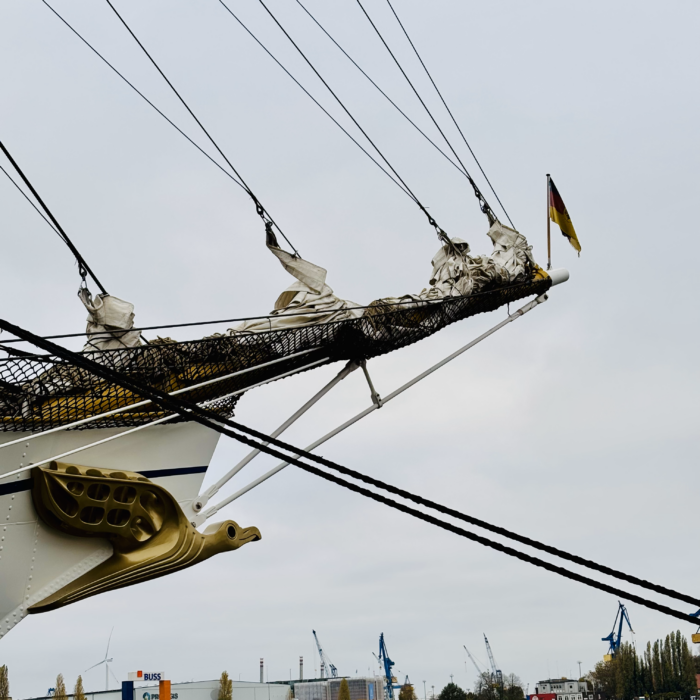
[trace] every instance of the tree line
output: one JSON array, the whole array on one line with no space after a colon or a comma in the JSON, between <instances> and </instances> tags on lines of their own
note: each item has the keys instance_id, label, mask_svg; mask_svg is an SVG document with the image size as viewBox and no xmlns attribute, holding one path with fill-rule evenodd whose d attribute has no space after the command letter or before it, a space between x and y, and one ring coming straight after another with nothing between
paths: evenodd
<instances>
[{"instance_id":1,"label":"tree line","mask_svg":"<svg viewBox=\"0 0 700 700\"><path fill-rule=\"evenodd\" d=\"M700 657L692 655L687 640L679 630L653 643L649 642L642 653L637 653L635 647L628 643L623 643L612 660L598 662L595 668L585 680L590 681L595 692L619 700L631 700L635 698L645 697L654 700L672 700L676 698L686 698L697 695L696 673L700 672Z\"/></svg>"},{"instance_id":2,"label":"tree line","mask_svg":"<svg viewBox=\"0 0 700 700\"><path fill-rule=\"evenodd\" d=\"M9 673L6 664L0 667L0 700L10 700L11 696L10 694ZM64 678L62 674L58 674L56 679L53 697L57 700L67 700L67 693ZM86 700L82 678L79 674L74 687L73 700Z\"/></svg>"}]
</instances>

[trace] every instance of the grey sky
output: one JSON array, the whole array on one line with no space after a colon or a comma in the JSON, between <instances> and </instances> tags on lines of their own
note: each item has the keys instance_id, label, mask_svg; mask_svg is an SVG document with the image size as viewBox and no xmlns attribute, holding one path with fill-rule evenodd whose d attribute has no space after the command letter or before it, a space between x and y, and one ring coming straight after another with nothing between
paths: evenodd
<instances>
[{"instance_id":1,"label":"grey sky","mask_svg":"<svg viewBox=\"0 0 700 700\"><path fill-rule=\"evenodd\" d=\"M693 2L402 2L395 3L516 224L545 264L545 173L552 172L584 246L580 260L554 227L554 263L571 269L571 282L552 291L550 301L323 448L321 454L492 522L686 592L697 590L696 478L698 448L696 262L700 253L695 206L699 190L698 4ZM259 656L266 658L270 679L287 678L304 654L308 676L317 662L310 629L315 628L341 674L367 673L383 631L400 676L441 689L452 673L462 687L475 682L461 645L483 658L482 632L487 633L501 668L529 682L590 668L603 655L617 600L491 552L290 468L221 514L261 529L263 541L178 574L28 619L0 642L0 663L9 663L13 697L43 694L61 671L71 687L77 674L100 659L112 625L115 674L149 666L180 680L216 677L225 668L234 678L257 679ZM97 60L38 0L5 0L0 6L1 136L112 294L135 302L139 325L264 314L290 280L265 248L263 230L248 199ZM329 269L328 282L339 296L361 303L426 287L437 240L421 213L274 65L214 0L120 1L118 7L305 257ZM489 252L486 222L465 182L382 101L290 0L270 0L273 8L447 232L468 239L474 252ZM85 312L75 296L79 279L67 249L1 176L3 317L43 334L83 330ZM206 142L103 2L56 0L55 6L204 148ZM424 128L431 126L353 2L308 0L308 8ZM371 362L372 377L383 395L503 318L504 310L451 327L421 344ZM261 430L271 430L337 371L334 366L249 393L239 404L238 419ZM286 435L302 446L369 404L368 390L357 374ZM256 2L229 2L344 124L342 115ZM365 3L434 108L435 102L381 0ZM629 605L638 645L687 624ZM245 453L223 438L206 482ZM241 476L241 485L271 464L262 458ZM103 687L102 671L84 677L89 689ZM188 328L171 334L182 339L200 334Z\"/></svg>"}]
</instances>

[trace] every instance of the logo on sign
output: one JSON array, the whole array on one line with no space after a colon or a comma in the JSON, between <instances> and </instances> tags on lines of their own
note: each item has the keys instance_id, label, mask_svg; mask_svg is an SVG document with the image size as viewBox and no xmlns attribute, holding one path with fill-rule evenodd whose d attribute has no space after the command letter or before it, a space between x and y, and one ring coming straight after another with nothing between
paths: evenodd
<instances>
[{"instance_id":1,"label":"logo on sign","mask_svg":"<svg viewBox=\"0 0 700 700\"><path fill-rule=\"evenodd\" d=\"M128 680L133 681L159 681L167 679L163 672L144 671L140 670L135 672L128 672Z\"/></svg>"}]
</instances>

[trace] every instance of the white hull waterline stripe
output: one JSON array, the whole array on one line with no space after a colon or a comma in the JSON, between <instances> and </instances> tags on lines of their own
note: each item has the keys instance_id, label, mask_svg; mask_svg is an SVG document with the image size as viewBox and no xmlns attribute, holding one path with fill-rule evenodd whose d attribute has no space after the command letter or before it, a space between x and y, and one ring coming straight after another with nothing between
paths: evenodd
<instances>
[{"instance_id":1,"label":"white hull waterline stripe","mask_svg":"<svg viewBox=\"0 0 700 700\"><path fill-rule=\"evenodd\" d=\"M83 419L61 426L37 433L5 443L0 444L0 450L4 448L28 441L57 432L81 426L97 420L117 414L126 412L152 403L152 400L148 399ZM281 362L286 360L313 352L317 348L312 348L265 363L238 371L171 392L167 395L172 396L198 389L211 384L222 381Z\"/></svg>"},{"instance_id":2,"label":"white hull waterline stripe","mask_svg":"<svg viewBox=\"0 0 700 700\"><path fill-rule=\"evenodd\" d=\"M172 414L126 431L80 447L74 449L15 470L0 474L1 479L30 470L34 467L40 466L112 441L121 438L139 431L148 428L161 424L179 417L180 414ZM321 363L327 362L330 358L326 357L290 371L250 386L211 400L198 404L201 407L205 407L219 400L237 395L271 382L315 366Z\"/></svg>"},{"instance_id":3,"label":"white hull waterline stripe","mask_svg":"<svg viewBox=\"0 0 700 700\"><path fill-rule=\"evenodd\" d=\"M505 326L521 317L547 300L547 295L541 295L512 314L501 322L400 387L381 400L382 406L456 358ZM214 515L221 509L273 476L289 465L289 462L282 462L246 486L205 511L195 516L193 523L198 526ZM309 452L357 422L379 408L376 403L369 407L305 448L305 452Z\"/></svg>"}]
</instances>

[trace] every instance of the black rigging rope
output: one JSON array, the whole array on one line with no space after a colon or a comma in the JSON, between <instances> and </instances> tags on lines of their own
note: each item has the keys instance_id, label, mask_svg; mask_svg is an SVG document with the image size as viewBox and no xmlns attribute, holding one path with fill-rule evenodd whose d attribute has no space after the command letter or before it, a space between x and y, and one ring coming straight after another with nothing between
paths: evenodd
<instances>
[{"instance_id":1,"label":"black rigging rope","mask_svg":"<svg viewBox=\"0 0 700 700\"><path fill-rule=\"evenodd\" d=\"M2 142L0 140L0 148L24 183L29 189L52 223L54 229L73 254L77 262L80 275L84 282L87 274L89 274L101 291L106 294L106 290L81 254L63 229L38 193Z\"/></svg>"},{"instance_id":2,"label":"black rigging rope","mask_svg":"<svg viewBox=\"0 0 700 700\"><path fill-rule=\"evenodd\" d=\"M159 66L151 55L116 9L110 0L105 0L114 13L174 93L231 169L255 204L256 210L268 231L274 226L293 250L296 256L300 255L289 239L263 206L252 190L196 115Z\"/></svg>"},{"instance_id":3,"label":"black rigging rope","mask_svg":"<svg viewBox=\"0 0 700 700\"><path fill-rule=\"evenodd\" d=\"M430 224L434 228L439 239L446 245L458 252L445 232L438 224L422 203L418 199L407 184L362 127L357 120L330 86L275 16L269 9L263 0L258 0L263 7L297 51L353 122L380 157L394 174L404 187L417 205L427 217Z\"/></svg>"},{"instance_id":4,"label":"black rigging rope","mask_svg":"<svg viewBox=\"0 0 700 700\"><path fill-rule=\"evenodd\" d=\"M12 177L0 164L0 169L25 199L34 209L38 214L63 241L63 238L58 230L37 206Z\"/></svg>"},{"instance_id":5,"label":"black rigging rope","mask_svg":"<svg viewBox=\"0 0 700 700\"><path fill-rule=\"evenodd\" d=\"M240 25L258 44L298 86L351 140L369 158L408 196L412 199L414 199L411 193L364 148L321 104L294 76L258 38L228 6L221 0L218 1L227 11Z\"/></svg>"},{"instance_id":6,"label":"black rigging rope","mask_svg":"<svg viewBox=\"0 0 700 700\"><path fill-rule=\"evenodd\" d=\"M493 224L497 219L486 199L469 173L461 159L416 88L382 35L378 28L365 9L360 0L356 0L363 13L413 91L428 115L438 130L447 145L462 167L474 191L474 193L479 202L481 210L488 218L490 224Z\"/></svg>"},{"instance_id":7,"label":"black rigging rope","mask_svg":"<svg viewBox=\"0 0 700 700\"><path fill-rule=\"evenodd\" d=\"M235 176L230 173L215 160L179 127L132 83L90 43L61 15L45 0L41 0L56 17L60 20L96 55L118 76L165 120L238 186L247 191L246 187Z\"/></svg>"},{"instance_id":8,"label":"black rigging rope","mask_svg":"<svg viewBox=\"0 0 700 700\"><path fill-rule=\"evenodd\" d=\"M468 177L468 174L423 131L360 66L336 40L300 0L295 0L299 5L311 19L331 41L348 59L360 72L380 93L439 153L460 172L463 176Z\"/></svg>"},{"instance_id":9,"label":"black rigging rope","mask_svg":"<svg viewBox=\"0 0 700 700\"><path fill-rule=\"evenodd\" d=\"M352 470L218 415L195 404L170 396L162 391L139 382L77 353L67 350L0 318L0 328L76 366L151 400L162 408L205 426L334 483L419 519L488 547L596 589L619 596L643 606L697 625L696 617L582 575L466 530L344 480L301 461L302 457L402 497L549 553L656 592L700 606L700 600L567 553L443 506ZM290 452L291 456L271 447L270 444ZM258 439L253 439L239 433L244 433Z\"/></svg>"},{"instance_id":10,"label":"black rigging rope","mask_svg":"<svg viewBox=\"0 0 700 700\"><path fill-rule=\"evenodd\" d=\"M464 142L498 202L512 226L515 227L512 221L494 188L476 156L452 112L424 62L394 8L390 0L386 0L389 6L403 32L436 91Z\"/></svg>"}]
</instances>

